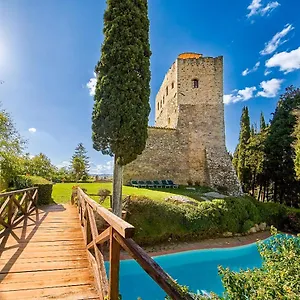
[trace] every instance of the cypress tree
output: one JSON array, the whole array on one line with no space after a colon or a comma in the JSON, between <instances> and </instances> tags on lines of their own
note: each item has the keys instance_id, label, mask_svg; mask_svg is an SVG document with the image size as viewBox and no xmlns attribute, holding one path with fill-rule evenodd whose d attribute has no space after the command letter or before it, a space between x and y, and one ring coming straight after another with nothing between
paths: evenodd
<instances>
[{"instance_id":1,"label":"cypress tree","mask_svg":"<svg viewBox=\"0 0 300 300\"><path fill-rule=\"evenodd\" d=\"M286 88L286 93L282 95L279 101L269 128L269 134L266 140L265 146L266 158L266 167L268 176L273 183L274 188L273 199L282 203L290 204L298 202L299 184L296 180L295 165L294 166L295 150L293 146L295 141L294 130L296 123L296 117L293 110L300 106L300 89L296 89L293 87Z\"/></svg>"},{"instance_id":2,"label":"cypress tree","mask_svg":"<svg viewBox=\"0 0 300 300\"><path fill-rule=\"evenodd\" d=\"M246 151L248 142L251 135L250 124L250 119L248 109L248 107L244 107L242 111L241 119L240 124L240 128L239 143L236 149L234 156L233 163L236 169L237 175L239 179L240 180L244 191L247 191L249 188L249 169L246 165Z\"/></svg>"},{"instance_id":3,"label":"cypress tree","mask_svg":"<svg viewBox=\"0 0 300 300\"><path fill-rule=\"evenodd\" d=\"M93 146L95 150L114 156L113 203L113 212L121 217L122 173L123 166L136 159L137 155L141 154L146 146L148 118L150 111L149 99L150 93L150 57L148 5L146 0L107 0L107 8L104 15L104 41L102 47L101 57L95 69L97 80L94 102L92 132Z\"/></svg>"},{"instance_id":4,"label":"cypress tree","mask_svg":"<svg viewBox=\"0 0 300 300\"><path fill-rule=\"evenodd\" d=\"M260 131L262 131L266 129L266 125L264 116L263 112L261 112L260 119Z\"/></svg>"}]
</instances>

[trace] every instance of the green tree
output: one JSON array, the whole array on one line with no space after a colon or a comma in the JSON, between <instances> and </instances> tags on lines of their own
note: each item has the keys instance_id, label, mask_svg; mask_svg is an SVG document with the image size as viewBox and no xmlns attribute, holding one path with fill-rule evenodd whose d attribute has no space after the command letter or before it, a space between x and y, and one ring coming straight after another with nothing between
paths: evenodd
<instances>
[{"instance_id":1,"label":"green tree","mask_svg":"<svg viewBox=\"0 0 300 300\"><path fill-rule=\"evenodd\" d=\"M48 180L52 180L52 178L57 171L57 168L53 165L52 165L51 161L45 154L41 153L32 158L29 163L29 167L26 173L29 173L30 175L43 177L44 178Z\"/></svg>"},{"instance_id":2,"label":"green tree","mask_svg":"<svg viewBox=\"0 0 300 300\"><path fill-rule=\"evenodd\" d=\"M263 112L261 112L260 119L260 131L261 131L265 130L267 126L266 125L264 116Z\"/></svg>"},{"instance_id":3,"label":"green tree","mask_svg":"<svg viewBox=\"0 0 300 300\"><path fill-rule=\"evenodd\" d=\"M73 156L72 155L71 166L72 168L74 173L75 173L76 180L83 179L83 177L87 177L88 175L89 169L90 167L89 158L87 155L87 151L82 143L79 143L77 147L75 148L75 152Z\"/></svg>"},{"instance_id":4,"label":"green tree","mask_svg":"<svg viewBox=\"0 0 300 300\"><path fill-rule=\"evenodd\" d=\"M294 141L295 156L294 160L295 170L297 180L300 180L300 110L296 110L295 113L297 119L296 124L294 131L295 143Z\"/></svg>"},{"instance_id":5,"label":"green tree","mask_svg":"<svg viewBox=\"0 0 300 300\"><path fill-rule=\"evenodd\" d=\"M80 180L85 174L85 164L83 159L79 157L74 157L72 161L72 165L73 171L75 175L76 181Z\"/></svg>"},{"instance_id":6,"label":"green tree","mask_svg":"<svg viewBox=\"0 0 300 300\"><path fill-rule=\"evenodd\" d=\"M21 137L16 129L12 118L3 108L0 112L0 179L4 186L7 185L12 184L15 178L19 173L21 169L21 163L20 156L25 145L25 141Z\"/></svg>"},{"instance_id":7,"label":"green tree","mask_svg":"<svg viewBox=\"0 0 300 300\"><path fill-rule=\"evenodd\" d=\"M150 57L148 5L146 0L107 0L107 7L104 17L104 41L102 47L101 57L95 69L97 77L93 115L92 136L94 149L114 157L113 196L113 212L121 217L122 174L123 166L136 159L137 155L141 154L146 146L148 118L150 111L149 99L150 93Z\"/></svg>"},{"instance_id":8,"label":"green tree","mask_svg":"<svg viewBox=\"0 0 300 300\"><path fill-rule=\"evenodd\" d=\"M225 299L245 299L262 300L285 299L299 299L300 291L300 236L292 238L282 237L276 236L276 231L274 231L274 235L269 242L258 242L258 249L263 261L263 267L239 272L235 272L221 267L219 270L225 290Z\"/></svg>"},{"instance_id":9,"label":"green tree","mask_svg":"<svg viewBox=\"0 0 300 300\"><path fill-rule=\"evenodd\" d=\"M244 107L242 111L241 119L240 123L240 127L239 142L234 154L233 160L233 164L235 167L237 174L238 177L242 185L244 191L248 191L250 187L250 172L249 168L246 164L246 151L250 136L251 136L250 123L250 119L249 114L248 107Z\"/></svg>"},{"instance_id":10,"label":"green tree","mask_svg":"<svg viewBox=\"0 0 300 300\"><path fill-rule=\"evenodd\" d=\"M296 123L296 117L293 112L300 104L300 89L296 89L293 87L289 87L280 99L270 124L269 133L265 143L266 163L266 173L272 183L273 189L273 200L291 205L298 205L299 182L296 179L296 175L294 162L295 156L295 150L293 146L295 141L294 130Z\"/></svg>"}]
</instances>

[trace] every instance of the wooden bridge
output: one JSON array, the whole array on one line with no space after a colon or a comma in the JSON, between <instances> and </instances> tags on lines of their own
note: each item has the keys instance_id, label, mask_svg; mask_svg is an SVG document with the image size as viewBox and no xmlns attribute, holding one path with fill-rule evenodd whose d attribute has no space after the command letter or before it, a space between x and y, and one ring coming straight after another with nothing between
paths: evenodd
<instances>
[{"instance_id":1,"label":"wooden bridge","mask_svg":"<svg viewBox=\"0 0 300 300\"><path fill-rule=\"evenodd\" d=\"M188 295L183 293L172 278L162 270L160 266L150 258L144 250L136 244L132 238L134 234L134 227L98 204L87 196L79 187L73 192L71 204L59 205L38 206L38 188L31 188L22 190L0 194L0 223L4 228L0 233L0 300L17 299L106 299L115 300L119 299L119 269L121 248L139 263L142 267L165 292L173 299L193 299ZM106 251L108 252L109 268L108 278L104 264Z\"/></svg>"}]
</instances>

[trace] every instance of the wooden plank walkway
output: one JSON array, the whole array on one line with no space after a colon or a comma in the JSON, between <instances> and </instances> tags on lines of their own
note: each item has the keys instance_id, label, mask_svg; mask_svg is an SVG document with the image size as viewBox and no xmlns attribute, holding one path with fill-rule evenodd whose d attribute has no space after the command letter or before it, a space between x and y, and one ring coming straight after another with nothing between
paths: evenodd
<instances>
[{"instance_id":1,"label":"wooden plank walkway","mask_svg":"<svg viewBox=\"0 0 300 300\"><path fill-rule=\"evenodd\" d=\"M76 207L68 205L54 205L42 207L37 211L32 212L29 216L20 222L10 233L6 232L0 235L0 300L20 299L100 299L94 285L94 279L90 268L85 245Z\"/></svg>"}]
</instances>

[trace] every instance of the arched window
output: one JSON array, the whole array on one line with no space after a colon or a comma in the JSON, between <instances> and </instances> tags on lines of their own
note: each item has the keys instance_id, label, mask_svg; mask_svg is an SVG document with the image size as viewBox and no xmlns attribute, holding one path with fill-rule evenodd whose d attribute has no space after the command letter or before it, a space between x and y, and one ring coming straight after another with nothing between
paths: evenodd
<instances>
[{"instance_id":1,"label":"arched window","mask_svg":"<svg viewBox=\"0 0 300 300\"><path fill-rule=\"evenodd\" d=\"M163 96L163 100L162 102L164 105L165 96Z\"/></svg>"},{"instance_id":2,"label":"arched window","mask_svg":"<svg viewBox=\"0 0 300 300\"><path fill-rule=\"evenodd\" d=\"M174 89L175 83L173 81L171 87L172 85L172 89Z\"/></svg>"},{"instance_id":3,"label":"arched window","mask_svg":"<svg viewBox=\"0 0 300 300\"><path fill-rule=\"evenodd\" d=\"M160 108L160 103L158 101L157 106L158 111Z\"/></svg>"},{"instance_id":4,"label":"arched window","mask_svg":"<svg viewBox=\"0 0 300 300\"><path fill-rule=\"evenodd\" d=\"M199 87L199 83L198 79L194 79L192 80L193 88L198 88Z\"/></svg>"},{"instance_id":5,"label":"arched window","mask_svg":"<svg viewBox=\"0 0 300 300\"><path fill-rule=\"evenodd\" d=\"M168 96L168 85L166 88L166 96Z\"/></svg>"},{"instance_id":6,"label":"arched window","mask_svg":"<svg viewBox=\"0 0 300 300\"><path fill-rule=\"evenodd\" d=\"M170 126L171 121L169 117L168 120L168 126Z\"/></svg>"}]
</instances>

